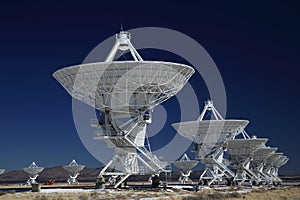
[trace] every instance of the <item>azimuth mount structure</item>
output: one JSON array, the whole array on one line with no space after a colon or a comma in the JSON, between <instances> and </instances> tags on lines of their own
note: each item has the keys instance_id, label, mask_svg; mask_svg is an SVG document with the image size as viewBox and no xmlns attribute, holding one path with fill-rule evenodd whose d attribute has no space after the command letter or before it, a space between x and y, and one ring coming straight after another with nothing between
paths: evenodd
<instances>
[{"instance_id":1,"label":"azimuth mount structure","mask_svg":"<svg viewBox=\"0 0 300 200\"><path fill-rule=\"evenodd\" d=\"M268 147L264 144L269 140L266 138L257 138L254 135L251 139L244 129L243 131L243 139L235 139L227 141L227 152L230 156L230 163L233 167L235 171L234 183L242 184L246 181L253 185L260 185L264 184L269 185L271 184L276 185L281 184L282 180L278 176L278 168L285 164L289 159L281 153L274 153L279 148L274 148Z\"/></svg>"},{"instance_id":2,"label":"azimuth mount structure","mask_svg":"<svg viewBox=\"0 0 300 200\"><path fill-rule=\"evenodd\" d=\"M274 183L272 184L277 185L282 183L282 180L279 178L278 173L279 168L287 163L289 159L287 156L283 156L282 154L279 159L273 162L272 166L273 168L271 172L273 174L271 174L274 178L275 176L275 181L272 182Z\"/></svg>"},{"instance_id":3,"label":"azimuth mount structure","mask_svg":"<svg viewBox=\"0 0 300 200\"><path fill-rule=\"evenodd\" d=\"M178 161L173 162L174 165L180 169L181 169L181 176L179 178L179 183L184 184L189 183L193 184L192 180L189 177L192 171L192 168L196 166L199 162L199 161L194 160L190 160L190 158L186 155L188 154L184 154L182 158Z\"/></svg>"},{"instance_id":4,"label":"azimuth mount structure","mask_svg":"<svg viewBox=\"0 0 300 200\"><path fill-rule=\"evenodd\" d=\"M204 171L201 175L199 181L200 184L210 185L225 180L229 182L234 178L235 174L233 171L228 168L228 160L224 159L223 155L225 150L226 141L232 139L237 135L241 133L249 121L245 120L225 120L215 108L212 101L206 101L204 108L199 117L197 121L182 122L171 124L177 131L181 135L192 141L196 144L194 151L196 155L195 157L201 161L206 167ZM211 118L209 121L204 119L210 114Z\"/></svg>"},{"instance_id":5,"label":"azimuth mount structure","mask_svg":"<svg viewBox=\"0 0 300 200\"><path fill-rule=\"evenodd\" d=\"M271 184L276 185L281 184L282 180L278 177L278 169L282 166L286 164L288 161L290 159L286 157L288 156L283 156L283 153L275 153L273 154L265 160L265 163L266 167L264 168L264 172L270 176L270 183L273 183Z\"/></svg>"},{"instance_id":6,"label":"azimuth mount structure","mask_svg":"<svg viewBox=\"0 0 300 200\"><path fill-rule=\"evenodd\" d=\"M32 162L32 163L29 167L25 168L22 169L29 175L29 180L28 178L27 184L29 185L37 183L36 180L40 172L41 172L45 169L42 167L38 167L35 162Z\"/></svg>"},{"instance_id":7,"label":"azimuth mount structure","mask_svg":"<svg viewBox=\"0 0 300 200\"><path fill-rule=\"evenodd\" d=\"M73 98L87 104L100 111L100 119L92 120L92 126L97 129L93 139L100 140L104 140L110 147L114 148L115 153L111 161L110 160L100 173L99 176L105 175L118 176L114 185L115 189L117 187L131 175L140 173L139 169L141 164L153 173L158 173L162 171L166 171L165 167L167 163L159 160L156 156L152 154L151 149L145 147L146 131L147 124L151 123L151 113L156 106L170 98L179 92L194 72L193 68L183 64L155 61L144 61L130 41L131 37L130 33L123 31L116 35L116 42L104 62L85 64L68 67L56 71L53 75L61 84ZM115 61L113 60L118 50L124 52L129 51L134 59L133 61ZM106 171L110 168L114 168L112 172Z\"/></svg>"},{"instance_id":8,"label":"azimuth mount structure","mask_svg":"<svg viewBox=\"0 0 300 200\"><path fill-rule=\"evenodd\" d=\"M250 169L250 165L252 160L252 157L255 151L263 147L265 147L265 143L269 140L266 138L256 138L254 135L251 139L244 131L244 135L247 135L247 138L237 139L228 140L227 143L226 147L227 149L227 153L230 154L230 163L233 167L235 170L235 175L233 181L237 184L241 185L242 184L246 181L250 182L251 184L255 183L259 183L263 181L259 176Z\"/></svg>"},{"instance_id":9,"label":"azimuth mount structure","mask_svg":"<svg viewBox=\"0 0 300 200\"><path fill-rule=\"evenodd\" d=\"M77 178L79 174L79 172L83 170L85 166L86 165L78 165L76 161L73 159L69 165L67 165L63 166L63 169L67 171L68 173L69 171L69 179L67 181L68 184L71 185L77 184L78 186L79 182L78 183Z\"/></svg>"},{"instance_id":10,"label":"azimuth mount structure","mask_svg":"<svg viewBox=\"0 0 300 200\"><path fill-rule=\"evenodd\" d=\"M268 147L264 146L260 148L253 152L252 156L252 160L250 168L252 168L251 169L261 181L256 184L271 184L272 182L272 177L264 172L264 169L266 165L265 162L267 158L268 158L276 152L278 148L274 147Z\"/></svg>"}]
</instances>

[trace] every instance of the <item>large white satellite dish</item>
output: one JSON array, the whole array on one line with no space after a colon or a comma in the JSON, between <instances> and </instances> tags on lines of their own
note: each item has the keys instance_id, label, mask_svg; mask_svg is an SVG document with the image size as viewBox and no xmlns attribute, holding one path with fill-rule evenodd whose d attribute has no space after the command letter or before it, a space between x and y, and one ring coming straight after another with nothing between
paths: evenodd
<instances>
[{"instance_id":1,"label":"large white satellite dish","mask_svg":"<svg viewBox=\"0 0 300 200\"><path fill-rule=\"evenodd\" d=\"M61 84L73 98L87 104L100 111L101 119L94 120L91 125L97 129L94 139L99 140L104 140L111 147L115 149L115 155L111 161L106 165L100 173L100 175L108 175L117 176L121 177L113 181L114 187L117 187L132 174L139 174L139 162L144 165L151 173L155 172L165 171L166 163L161 161L151 153L149 149L145 148L145 141L147 124L151 123L151 113L155 107L178 93L195 71L192 67L182 64L168 62L154 61L144 61L130 42L131 34L122 30L116 37L115 44L104 62L85 64L62 68L54 73L53 75ZM118 50L123 51L129 51L134 59L133 61L115 61L113 60ZM114 172L105 172L110 168L114 168Z\"/></svg>"}]
</instances>

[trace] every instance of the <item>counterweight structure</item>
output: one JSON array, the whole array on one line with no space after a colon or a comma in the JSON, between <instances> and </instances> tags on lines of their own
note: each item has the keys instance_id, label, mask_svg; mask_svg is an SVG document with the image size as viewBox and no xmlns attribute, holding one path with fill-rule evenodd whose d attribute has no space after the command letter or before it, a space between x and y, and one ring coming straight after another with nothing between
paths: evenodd
<instances>
[{"instance_id":1,"label":"counterweight structure","mask_svg":"<svg viewBox=\"0 0 300 200\"><path fill-rule=\"evenodd\" d=\"M145 147L146 130L147 124L151 123L151 113L156 106L170 98L179 92L194 72L193 68L186 65L176 63L153 61L144 61L134 47L130 41L131 38L130 33L122 31L116 35L116 41L112 49L104 62L85 64L68 67L56 71L53 75L62 85L72 97L85 103L100 111L100 119L92 120L92 127L97 128L93 139L105 141L109 147L114 148L115 153L111 161L110 160L100 173L99 176L108 175L115 177L114 186L116 188L132 174L139 174L141 165L153 173L158 173L162 171L166 171L165 167L167 163L160 160ZM113 61L118 50L123 51L129 51L134 61ZM107 171L112 167L114 171Z\"/></svg>"}]
</instances>

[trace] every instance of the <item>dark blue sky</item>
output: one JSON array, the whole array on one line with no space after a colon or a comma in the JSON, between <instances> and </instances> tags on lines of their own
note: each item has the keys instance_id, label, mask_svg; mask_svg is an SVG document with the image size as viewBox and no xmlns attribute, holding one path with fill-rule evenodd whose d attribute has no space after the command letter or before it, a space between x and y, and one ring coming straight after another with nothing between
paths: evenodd
<instances>
[{"instance_id":1,"label":"dark blue sky","mask_svg":"<svg viewBox=\"0 0 300 200\"><path fill-rule=\"evenodd\" d=\"M52 73L60 67L81 63L87 55L97 44L119 31L121 22L126 29L150 26L163 27L179 31L193 38L207 50L219 68L225 84L227 95L227 117L232 118L247 118L252 122L247 129L250 134L270 138L269 145L276 146L290 158L289 163L281 169L281 173L300 173L299 127L300 99L299 81L300 31L300 7L298 1L251 1L240 3L236 1L217 1L193 4L187 2L167 4L160 1L136 2L131 4L127 1L89 2L79 3L72 1L27 2L0 1L0 89L1 93L0 104L0 167L10 170L23 168L35 160L39 165L47 167L66 164L74 158L90 167L97 167L101 164L90 155L82 144L76 132L72 116L72 99L52 77ZM201 89L197 84L197 79L192 78L193 87ZM206 99L205 95L198 98L200 102Z\"/></svg>"}]
</instances>

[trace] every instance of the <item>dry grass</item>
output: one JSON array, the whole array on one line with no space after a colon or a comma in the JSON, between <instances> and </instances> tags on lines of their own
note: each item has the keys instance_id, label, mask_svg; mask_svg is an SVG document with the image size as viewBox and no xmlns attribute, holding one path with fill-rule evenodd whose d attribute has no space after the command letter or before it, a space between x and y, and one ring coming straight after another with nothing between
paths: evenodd
<instances>
[{"instance_id":1,"label":"dry grass","mask_svg":"<svg viewBox=\"0 0 300 200\"><path fill-rule=\"evenodd\" d=\"M118 200L129 199L135 199L148 198L150 197L155 198L158 200L168 199L173 200L191 200L201 199L206 200L210 199L247 200L253 200L251 199L260 200L300 200L300 187L296 187L292 188L281 188L269 189L265 188L257 189L252 189L252 192L245 194L238 193L238 189L222 190L202 190L198 192L192 192L181 190L174 190L174 192L170 192L162 190L158 191L124 190L118 190L102 192L93 191L91 192L69 192L57 193L59 192L51 193L33 193L29 192L17 193L0 193L0 200L10 200L14 199L19 200L89 200L112 199Z\"/></svg>"},{"instance_id":2,"label":"dry grass","mask_svg":"<svg viewBox=\"0 0 300 200\"><path fill-rule=\"evenodd\" d=\"M242 194L242 197L233 200L242 200L240 199L247 200L254 200L252 199L259 200L300 200L300 187L294 187L292 188L280 188L265 190L263 189L254 191L250 193L246 194Z\"/></svg>"},{"instance_id":3,"label":"dry grass","mask_svg":"<svg viewBox=\"0 0 300 200\"><path fill-rule=\"evenodd\" d=\"M238 198L243 196L241 194L236 192L230 193L215 192L211 193L201 193L201 192L196 195L197 196L189 197L184 197L181 199L186 200L200 200L198 199L205 200L217 200L233 198L237 199Z\"/></svg>"}]
</instances>

